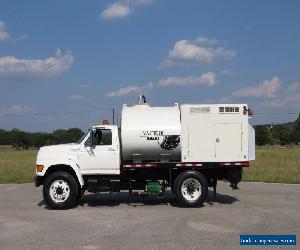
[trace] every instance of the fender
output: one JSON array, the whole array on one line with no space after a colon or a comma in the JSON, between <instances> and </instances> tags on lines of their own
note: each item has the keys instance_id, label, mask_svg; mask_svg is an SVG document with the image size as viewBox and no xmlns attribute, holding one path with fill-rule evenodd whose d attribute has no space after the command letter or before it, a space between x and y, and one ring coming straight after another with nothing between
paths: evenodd
<instances>
[{"instance_id":1,"label":"fender","mask_svg":"<svg viewBox=\"0 0 300 250\"><path fill-rule=\"evenodd\" d=\"M74 171L76 175L78 181L81 187L84 185L84 181L80 170L80 167L70 159L66 161L54 161L56 162L50 161L43 161L43 163L38 163L37 161L37 165L43 165L44 167L42 172L36 172L37 176L45 176L47 171L52 168L59 165L63 165L71 167Z\"/></svg>"}]
</instances>

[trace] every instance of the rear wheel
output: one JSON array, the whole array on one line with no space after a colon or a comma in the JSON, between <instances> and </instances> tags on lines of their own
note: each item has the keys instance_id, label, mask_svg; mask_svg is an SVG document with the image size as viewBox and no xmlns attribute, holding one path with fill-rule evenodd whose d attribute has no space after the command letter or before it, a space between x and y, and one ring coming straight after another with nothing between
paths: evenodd
<instances>
[{"instance_id":1,"label":"rear wheel","mask_svg":"<svg viewBox=\"0 0 300 250\"><path fill-rule=\"evenodd\" d=\"M55 172L49 175L46 179L43 186L43 193L44 199L47 205L48 206L53 209L67 209L73 207L76 203L78 195L78 185L74 177L70 174L66 172L58 171L60 172Z\"/></svg>"},{"instance_id":2,"label":"rear wheel","mask_svg":"<svg viewBox=\"0 0 300 250\"><path fill-rule=\"evenodd\" d=\"M174 195L176 192L176 187L178 178L174 178L173 183L171 187L171 190Z\"/></svg>"},{"instance_id":3,"label":"rear wheel","mask_svg":"<svg viewBox=\"0 0 300 250\"><path fill-rule=\"evenodd\" d=\"M182 173L178 176L175 182L175 194L177 198L178 201L182 204L186 206L198 206L202 204L206 199L208 191L208 184L205 176L197 171L190 170Z\"/></svg>"}]
</instances>

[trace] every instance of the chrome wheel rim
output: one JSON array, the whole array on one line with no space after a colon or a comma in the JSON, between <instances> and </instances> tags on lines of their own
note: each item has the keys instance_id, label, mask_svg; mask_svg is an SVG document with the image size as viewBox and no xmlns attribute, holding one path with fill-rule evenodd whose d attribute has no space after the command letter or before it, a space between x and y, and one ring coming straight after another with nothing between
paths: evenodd
<instances>
[{"instance_id":1,"label":"chrome wheel rim","mask_svg":"<svg viewBox=\"0 0 300 250\"><path fill-rule=\"evenodd\" d=\"M63 180L56 180L51 184L50 188L49 193L52 200L56 203L61 203L66 201L70 195L70 188L67 182Z\"/></svg>"},{"instance_id":2,"label":"chrome wheel rim","mask_svg":"<svg viewBox=\"0 0 300 250\"><path fill-rule=\"evenodd\" d=\"M181 187L181 192L183 197L188 201L195 201L200 197L201 193L201 185L199 181L197 179L193 178L187 178L183 183Z\"/></svg>"}]
</instances>

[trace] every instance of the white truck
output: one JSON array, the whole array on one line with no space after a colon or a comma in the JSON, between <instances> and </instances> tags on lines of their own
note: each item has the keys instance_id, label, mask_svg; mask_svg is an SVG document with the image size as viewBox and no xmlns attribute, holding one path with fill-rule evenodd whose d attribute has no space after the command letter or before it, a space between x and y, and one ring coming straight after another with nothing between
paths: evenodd
<instances>
[{"instance_id":1,"label":"white truck","mask_svg":"<svg viewBox=\"0 0 300 250\"><path fill-rule=\"evenodd\" d=\"M253 113L246 104L191 104L175 105L171 107L153 107L146 103L145 97L141 95L139 101L136 105L123 105L121 121L121 127L107 124L94 126L86 133L78 143L42 147L37 154L35 186L43 185L43 194L46 204L52 209L65 209L75 206L78 200L85 191L92 192L118 192L126 190L131 194L135 194L155 196L163 195L166 189L170 188L180 203L186 206L197 206L203 203L207 197L208 187L213 187L216 195L217 180L224 180L230 182L232 188L237 190L237 184L242 180L242 167L249 167L249 161L255 159L255 133L248 121Z\"/></svg>"}]
</instances>

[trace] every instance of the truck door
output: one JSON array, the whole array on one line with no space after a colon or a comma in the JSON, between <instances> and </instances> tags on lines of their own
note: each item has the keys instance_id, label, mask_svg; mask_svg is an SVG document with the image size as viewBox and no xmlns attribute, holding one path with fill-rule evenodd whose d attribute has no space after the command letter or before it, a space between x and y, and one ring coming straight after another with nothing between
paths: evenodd
<instances>
[{"instance_id":1,"label":"truck door","mask_svg":"<svg viewBox=\"0 0 300 250\"><path fill-rule=\"evenodd\" d=\"M215 156L217 161L238 161L242 160L242 124L238 123L216 123L215 126L215 133L216 137L215 142Z\"/></svg>"},{"instance_id":2,"label":"truck door","mask_svg":"<svg viewBox=\"0 0 300 250\"><path fill-rule=\"evenodd\" d=\"M93 130L94 144L93 146L89 144L90 137L82 144L78 158L79 158L79 163L80 169L82 174L120 174L120 154L118 132L116 128L100 128Z\"/></svg>"}]
</instances>

